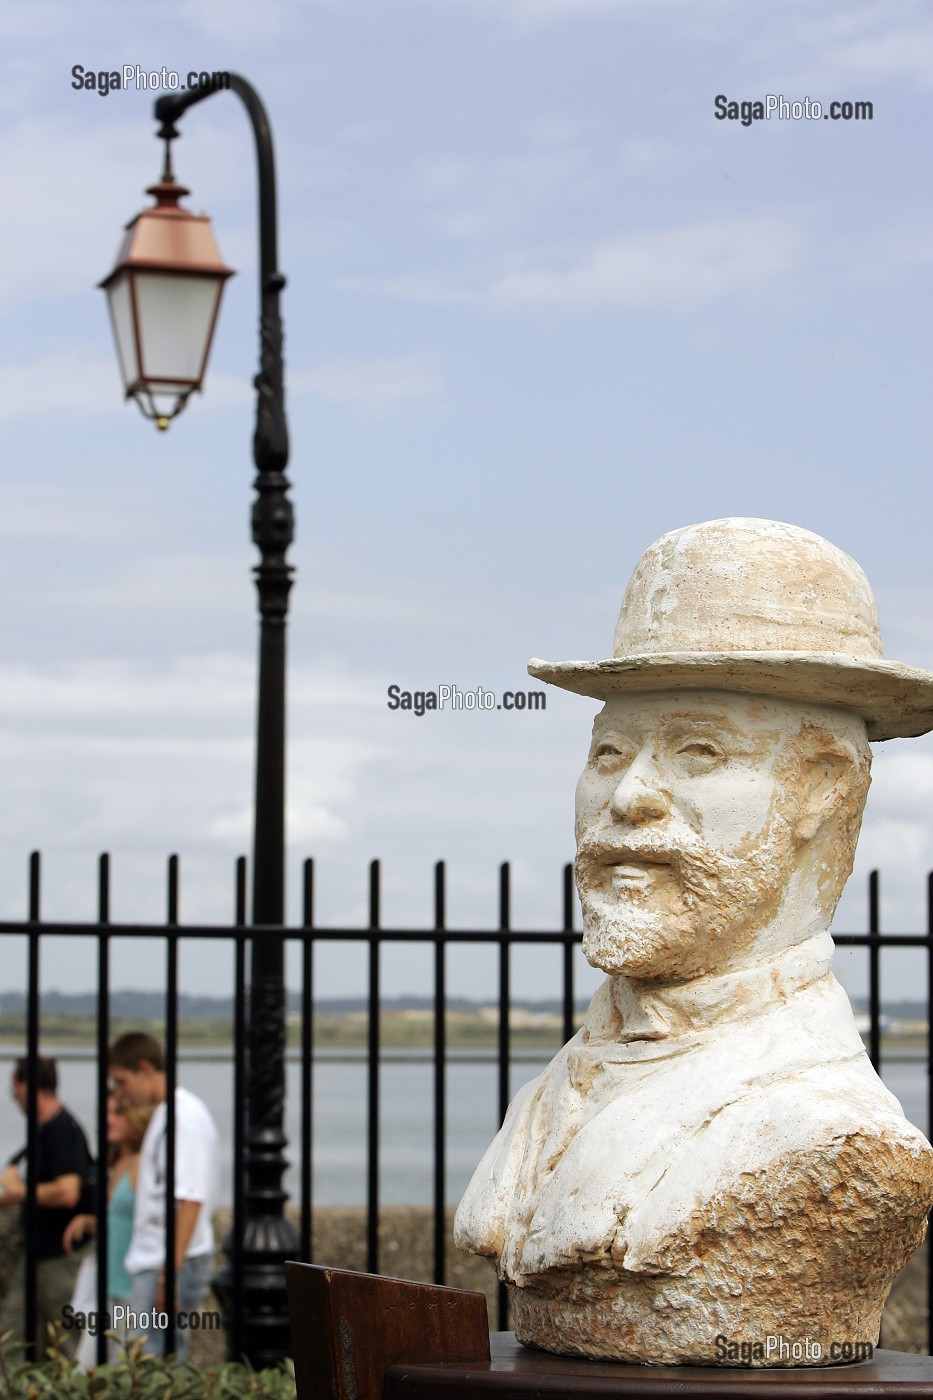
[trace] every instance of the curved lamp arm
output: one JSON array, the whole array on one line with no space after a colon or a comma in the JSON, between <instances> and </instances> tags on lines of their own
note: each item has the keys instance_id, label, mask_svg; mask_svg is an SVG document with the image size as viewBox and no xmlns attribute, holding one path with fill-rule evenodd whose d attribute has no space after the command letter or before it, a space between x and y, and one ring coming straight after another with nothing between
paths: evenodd
<instances>
[{"instance_id":1,"label":"curved lamp arm","mask_svg":"<svg viewBox=\"0 0 933 1400\"><path fill-rule=\"evenodd\" d=\"M239 74L229 73L229 88L241 98L249 115L256 143L259 199L260 290L261 335L260 370L254 383L258 393L254 458L258 471L284 471L288 458L288 436L284 408L284 382L282 352L282 329L278 295L287 283L277 266L277 209L274 153L270 125L261 99L251 84ZM224 90L205 87L161 95L155 102L154 115L160 126L159 137L169 142L180 134L175 125L188 108Z\"/></svg>"}]
</instances>

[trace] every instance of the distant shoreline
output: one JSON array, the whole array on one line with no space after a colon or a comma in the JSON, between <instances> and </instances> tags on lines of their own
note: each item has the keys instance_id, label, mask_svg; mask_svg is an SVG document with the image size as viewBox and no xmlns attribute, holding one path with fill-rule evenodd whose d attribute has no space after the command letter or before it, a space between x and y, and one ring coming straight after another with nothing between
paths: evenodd
<instances>
[{"instance_id":1,"label":"distant shoreline","mask_svg":"<svg viewBox=\"0 0 933 1400\"><path fill-rule=\"evenodd\" d=\"M423 1050L434 1053L434 1012L405 1010L383 1010L380 1016L380 1043L384 1050ZM364 1050L368 1044L368 1015L363 1012L315 1012L313 1026L315 1051ZM498 1043L498 1014L491 1008L478 1008L476 1012L447 1011L445 1026L445 1040L450 1050L496 1050ZM562 1017L512 1009L510 1036L514 1050L558 1049L564 1040ZM95 1047L98 1026L94 1016L53 1013L40 1016L40 1031L43 1042ZM224 1019L183 1020L179 1024L179 1039L188 1053L199 1047L207 1050L232 1048L231 1022ZM131 1019L113 1015L109 1025L111 1039L128 1030L144 1030L163 1040L165 1031L163 1019ZM22 1044L26 1039L26 1017L0 1013L0 1044ZM291 1015L287 1025L287 1051L301 1050L301 1027Z\"/></svg>"},{"instance_id":2,"label":"distant shoreline","mask_svg":"<svg viewBox=\"0 0 933 1400\"><path fill-rule=\"evenodd\" d=\"M407 1007L382 1009L379 1020L380 1051L382 1060L434 1059L435 1029L433 1009ZM452 1059L482 1062L498 1058L499 1036L498 1007L479 1004L471 1009L447 1010L445 1018L445 1046ZM313 1025L314 1054L323 1060L354 1062L368 1055L369 1013L356 1010L315 1010ZM555 1054L565 1041L563 1016L553 1012L513 1006L510 1018L510 1055L515 1062L540 1060L543 1055ZM55 1045L57 1055L70 1059L96 1058L97 1024L95 1015L53 1011L40 1016L40 1033L43 1046ZM179 1022L179 1046L184 1059L220 1059L232 1054L231 1021L215 1017L194 1019L186 1017ZM886 1016L882 1024L881 1049L897 1059L925 1059L927 1051L927 1022ZM0 1013L0 1049L22 1048L26 1038L26 1017L20 1013ZM109 1026L111 1039L130 1029L144 1030L163 1040L164 1020L112 1015ZM286 1054L291 1062L301 1058L301 1026L299 1016L288 1014ZM582 1023L582 1007L574 1017L575 1028ZM863 1040L868 1036L863 1024Z\"/></svg>"},{"instance_id":3,"label":"distant shoreline","mask_svg":"<svg viewBox=\"0 0 933 1400\"><path fill-rule=\"evenodd\" d=\"M95 1044L74 1042L64 1044L42 1037L42 1052L51 1054L59 1060L77 1063L97 1061ZM209 1047L202 1045L192 1046L179 1042L180 1058L186 1062L223 1063L232 1059L233 1047L230 1043ZM366 1046L335 1048L315 1046L315 1059L328 1064L364 1064L369 1057ZM433 1051L423 1047L413 1047L406 1051L400 1046L381 1050L380 1059L384 1064L412 1064L433 1062ZM498 1060L498 1047L460 1049L448 1046L448 1059L459 1064L496 1064ZM562 1046L556 1045L537 1048L519 1048L511 1050L510 1059L513 1064L540 1064L550 1054L556 1053ZM23 1039L8 1040L0 1033L0 1057L16 1058L22 1053ZM302 1059L301 1047L289 1046L286 1051L286 1062L299 1064ZM919 1054L897 1057L924 1062L926 1056Z\"/></svg>"}]
</instances>

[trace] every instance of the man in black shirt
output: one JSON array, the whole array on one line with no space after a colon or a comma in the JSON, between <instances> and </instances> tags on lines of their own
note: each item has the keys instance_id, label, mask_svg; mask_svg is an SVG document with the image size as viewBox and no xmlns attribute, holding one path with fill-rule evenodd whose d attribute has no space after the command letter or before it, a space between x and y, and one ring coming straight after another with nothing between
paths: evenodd
<instances>
[{"instance_id":1,"label":"man in black shirt","mask_svg":"<svg viewBox=\"0 0 933 1400\"><path fill-rule=\"evenodd\" d=\"M77 1211L92 1161L84 1131L57 1097L57 1068L54 1060L40 1057L37 1064L37 1111L36 1230L34 1240L37 1262L37 1356L42 1360L47 1342L49 1323L62 1321L62 1309L71 1301L80 1258L65 1253L62 1241L65 1228ZM22 1255L12 1274L7 1292L0 1309L0 1336L12 1330L14 1342L25 1340L25 1263ZM0 1173L0 1208L21 1205L25 1213L26 1177L29 1169L26 1148L22 1149ZM27 1059L16 1060L10 1090L24 1114L27 1110ZM64 1333L65 1350L77 1340L73 1333Z\"/></svg>"}]
</instances>

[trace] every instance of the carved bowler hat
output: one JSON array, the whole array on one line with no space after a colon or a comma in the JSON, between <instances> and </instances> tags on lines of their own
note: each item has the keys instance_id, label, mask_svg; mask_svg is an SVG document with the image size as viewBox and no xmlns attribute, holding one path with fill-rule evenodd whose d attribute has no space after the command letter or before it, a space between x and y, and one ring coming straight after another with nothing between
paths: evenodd
<instances>
[{"instance_id":1,"label":"carved bowler hat","mask_svg":"<svg viewBox=\"0 0 933 1400\"><path fill-rule=\"evenodd\" d=\"M528 662L530 675L578 693L603 699L618 693L678 689L711 689L743 692L848 708L865 718L869 740L914 736L933 730L933 673L884 660L875 602L865 574L852 558L816 534L792 525L748 518L727 518L681 528L661 537L641 556L626 590L615 632L612 658L600 661Z\"/></svg>"}]
</instances>

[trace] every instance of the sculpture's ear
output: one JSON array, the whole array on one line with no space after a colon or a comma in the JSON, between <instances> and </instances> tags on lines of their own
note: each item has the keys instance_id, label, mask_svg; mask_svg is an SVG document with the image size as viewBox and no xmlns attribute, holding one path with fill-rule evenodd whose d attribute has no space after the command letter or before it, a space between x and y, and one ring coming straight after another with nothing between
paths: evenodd
<instances>
[{"instance_id":1,"label":"sculpture's ear","mask_svg":"<svg viewBox=\"0 0 933 1400\"><path fill-rule=\"evenodd\" d=\"M845 803L857 774L858 760L853 748L825 729L813 726L805 726L796 740L798 755L796 815L794 822L794 834L801 843L811 840L827 819Z\"/></svg>"}]
</instances>

